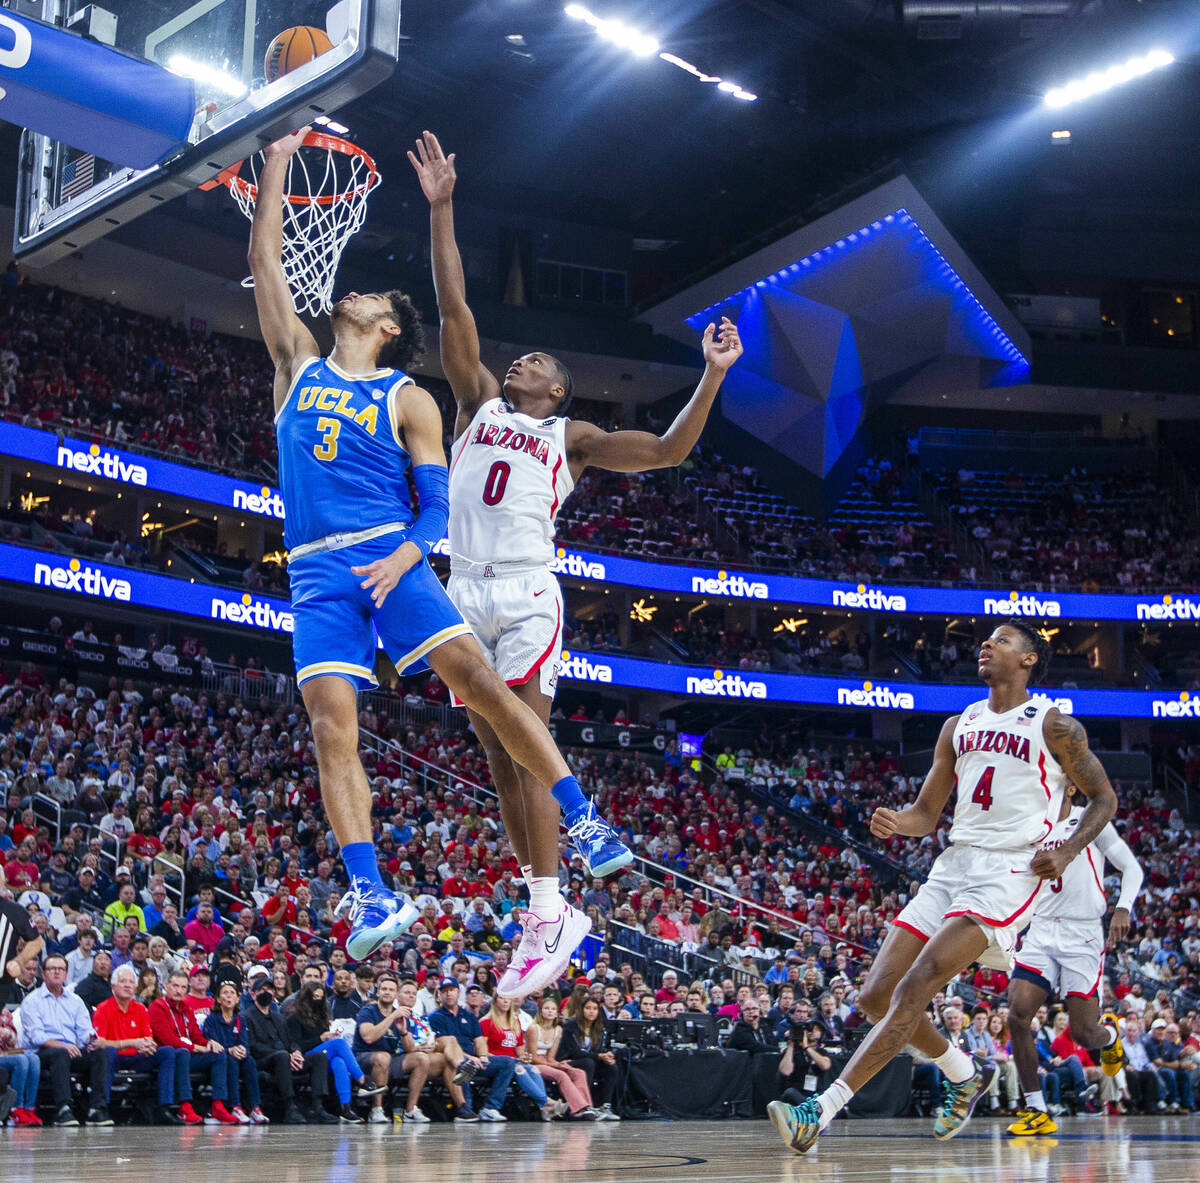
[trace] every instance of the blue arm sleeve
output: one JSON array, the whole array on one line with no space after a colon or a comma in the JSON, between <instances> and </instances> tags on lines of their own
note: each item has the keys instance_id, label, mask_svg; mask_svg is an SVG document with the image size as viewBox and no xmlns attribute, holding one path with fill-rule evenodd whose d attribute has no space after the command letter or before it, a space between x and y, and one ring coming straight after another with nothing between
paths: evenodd
<instances>
[{"instance_id":1,"label":"blue arm sleeve","mask_svg":"<svg viewBox=\"0 0 1200 1183\"><path fill-rule=\"evenodd\" d=\"M419 514L408 531L406 539L419 545L424 555L428 556L432 548L445 536L448 520L449 500L447 467L434 464L424 464L413 467L413 476L419 499Z\"/></svg>"}]
</instances>

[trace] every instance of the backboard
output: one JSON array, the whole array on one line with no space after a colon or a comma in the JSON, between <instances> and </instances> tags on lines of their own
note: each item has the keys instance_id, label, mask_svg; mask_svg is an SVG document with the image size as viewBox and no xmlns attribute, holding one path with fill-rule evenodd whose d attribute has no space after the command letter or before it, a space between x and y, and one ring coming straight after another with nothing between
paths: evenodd
<instances>
[{"instance_id":1,"label":"backboard","mask_svg":"<svg viewBox=\"0 0 1200 1183\"><path fill-rule=\"evenodd\" d=\"M331 113L386 79L394 70L399 48L400 0L102 0L83 9L79 0L42 0L41 20L86 34L127 54L194 80L197 109L185 150L146 170L119 166L27 129L23 132L19 154L14 256L33 266L48 264L168 200L216 178L221 171L306 122ZM333 48L268 84L264 61L269 44L281 31L302 24L327 30Z\"/></svg>"}]
</instances>

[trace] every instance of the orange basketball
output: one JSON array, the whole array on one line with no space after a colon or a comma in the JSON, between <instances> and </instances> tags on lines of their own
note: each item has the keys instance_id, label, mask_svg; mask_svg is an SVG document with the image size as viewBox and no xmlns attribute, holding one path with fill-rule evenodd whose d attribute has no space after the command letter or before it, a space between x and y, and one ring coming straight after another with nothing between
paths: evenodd
<instances>
[{"instance_id":1,"label":"orange basketball","mask_svg":"<svg viewBox=\"0 0 1200 1183\"><path fill-rule=\"evenodd\" d=\"M284 30L270 43L265 56L265 72L268 82L272 82L314 58L332 49L332 42L323 29L311 26L298 26Z\"/></svg>"}]
</instances>

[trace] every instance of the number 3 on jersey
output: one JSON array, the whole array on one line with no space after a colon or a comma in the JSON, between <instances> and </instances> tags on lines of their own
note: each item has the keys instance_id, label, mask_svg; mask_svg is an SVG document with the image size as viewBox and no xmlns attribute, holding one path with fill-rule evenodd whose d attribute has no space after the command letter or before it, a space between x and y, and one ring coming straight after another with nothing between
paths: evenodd
<instances>
[{"instance_id":1,"label":"number 3 on jersey","mask_svg":"<svg viewBox=\"0 0 1200 1183\"><path fill-rule=\"evenodd\" d=\"M317 459L328 462L335 460L339 449L337 442L340 432L341 422L333 417L323 416L317 419L317 428L322 434L321 442L313 447L313 454Z\"/></svg>"},{"instance_id":2,"label":"number 3 on jersey","mask_svg":"<svg viewBox=\"0 0 1200 1183\"><path fill-rule=\"evenodd\" d=\"M994 766L989 766L980 778L971 796L971 802L979 805L984 812L990 810L993 800L991 789L995 769Z\"/></svg>"},{"instance_id":3,"label":"number 3 on jersey","mask_svg":"<svg viewBox=\"0 0 1200 1183\"><path fill-rule=\"evenodd\" d=\"M497 460L488 471L483 487L482 500L485 505L494 506L500 503L504 496L511 469L508 462L501 460Z\"/></svg>"}]
</instances>

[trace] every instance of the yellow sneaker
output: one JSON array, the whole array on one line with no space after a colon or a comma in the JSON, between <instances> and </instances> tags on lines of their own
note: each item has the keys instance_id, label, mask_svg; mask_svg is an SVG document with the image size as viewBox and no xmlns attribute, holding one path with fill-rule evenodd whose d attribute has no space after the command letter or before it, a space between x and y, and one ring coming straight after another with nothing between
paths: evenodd
<instances>
[{"instance_id":1,"label":"yellow sneaker","mask_svg":"<svg viewBox=\"0 0 1200 1183\"><path fill-rule=\"evenodd\" d=\"M1115 1077L1121 1069L1125 1059L1119 1029L1117 1016L1111 1013L1105 1013L1101 1019L1101 1024L1112 1029L1116 1035L1114 1043L1110 1046L1103 1049L1100 1056L1102 1070L1106 1076Z\"/></svg>"},{"instance_id":2,"label":"yellow sneaker","mask_svg":"<svg viewBox=\"0 0 1200 1183\"><path fill-rule=\"evenodd\" d=\"M1007 1132L1014 1136L1028 1136L1047 1135L1056 1133L1058 1127L1048 1113L1033 1109L1024 1109L1018 1112L1017 1120L1007 1127Z\"/></svg>"}]
</instances>

